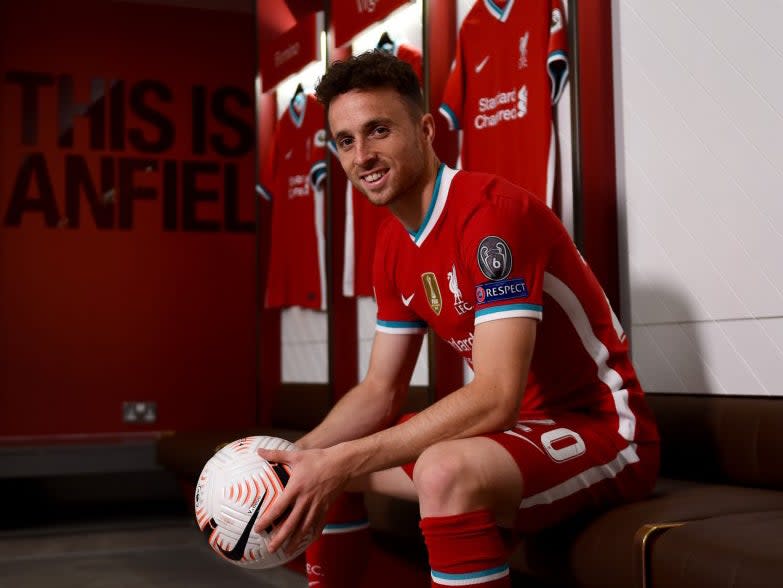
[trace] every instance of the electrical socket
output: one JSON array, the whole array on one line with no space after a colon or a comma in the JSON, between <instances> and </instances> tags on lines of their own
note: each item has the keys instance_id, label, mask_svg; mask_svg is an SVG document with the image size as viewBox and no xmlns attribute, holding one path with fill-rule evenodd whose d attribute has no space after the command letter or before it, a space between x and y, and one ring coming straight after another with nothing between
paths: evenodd
<instances>
[{"instance_id":1,"label":"electrical socket","mask_svg":"<svg viewBox=\"0 0 783 588\"><path fill-rule=\"evenodd\" d=\"M157 418L157 405L155 401L124 401L122 406L123 416L123 422L128 423L132 423L147 424L156 422Z\"/></svg>"}]
</instances>

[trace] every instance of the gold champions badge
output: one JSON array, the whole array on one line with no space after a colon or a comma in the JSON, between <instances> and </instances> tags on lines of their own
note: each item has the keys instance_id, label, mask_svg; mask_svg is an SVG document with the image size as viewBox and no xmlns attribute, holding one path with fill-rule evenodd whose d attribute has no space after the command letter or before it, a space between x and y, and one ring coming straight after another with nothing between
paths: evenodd
<instances>
[{"instance_id":1,"label":"gold champions badge","mask_svg":"<svg viewBox=\"0 0 783 588\"><path fill-rule=\"evenodd\" d=\"M436 315L440 314L442 307L442 298L436 276L433 272L425 272L421 276L427 297L428 302L433 311Z\"/></svg>"}]
</instances>

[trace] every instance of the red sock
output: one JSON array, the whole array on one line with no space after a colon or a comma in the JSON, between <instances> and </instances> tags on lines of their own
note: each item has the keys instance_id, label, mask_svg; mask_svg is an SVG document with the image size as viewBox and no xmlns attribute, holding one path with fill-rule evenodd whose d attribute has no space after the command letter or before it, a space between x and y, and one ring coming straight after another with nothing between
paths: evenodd
<instances>
[{"instance_id":1,"label":"red sock","mask_svg":"<svg viewBox=\"0 0 783 588\"><path fill-rule=\"evenodd\" d=\"M369 558L369 524L362 494L345 492L338 498L327 513L327 523L321 536L306 550L306 566L309 586L319 588L350 588L359 586Z\"/></svg>"},{"instance_id":2,"label":"red sock","mask_svg":"<svg viewBox=\"0 0 783 588\"><path fill-rule=\"evenodd\" d=\"M438 517L428 517L421 520L420 524L428 550L431 572L431 587L474 585L483 588L511 588L508 560L508 549L502 538L492 513L488 509L462 514Z\"/></svg>"}]
</instances>

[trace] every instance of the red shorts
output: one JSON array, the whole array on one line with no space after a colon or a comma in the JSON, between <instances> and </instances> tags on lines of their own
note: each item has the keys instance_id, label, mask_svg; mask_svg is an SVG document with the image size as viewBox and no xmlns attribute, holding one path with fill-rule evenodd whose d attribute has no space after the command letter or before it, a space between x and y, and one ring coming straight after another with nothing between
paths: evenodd
<instances>
[{"instance_id":1,"label":"red shorts","mask_svg":"<svg viewBox=\"0 0 783 588\"><path fill-rule=\"evenodd\" d=\"M604 508L616 504L641 499L651 492L658 474L659 460L659 447L658 442L639 444L628 441L618 434L616 415L591 415L579 413L568 413L544 420L540 414L523 417L514 428L501 433L482 435L495 441L506 449L518 465L523 481L523 496L517 516L516 529L523 533L534 532L557 523L579 512ZM402 466L409 477L413 478L414 462ZM413 414L406 414L399 421L410 419Z\"/></svg>"}]
</instances>

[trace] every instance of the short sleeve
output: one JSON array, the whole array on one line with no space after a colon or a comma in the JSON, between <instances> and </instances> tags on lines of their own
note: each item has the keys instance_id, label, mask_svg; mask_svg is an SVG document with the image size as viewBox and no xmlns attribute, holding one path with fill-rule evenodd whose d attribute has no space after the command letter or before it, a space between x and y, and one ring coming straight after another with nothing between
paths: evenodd
<instances>
[{"instance_id":1,"label":"short sleeve","mask_svg":"<svg viewBox=\"0 0 783 588\"><path fill-rule=\"evenodd\" d=\"M559 100L568 79L569 72L568 53L568 41L565 11L561 0L552 0L547 63L547 71L550 78L551 90L551 101L554 106Z\"/></svg>"},{"instance_id":2,"label":"short sleeve","mask_svg":"<svg viewBox=\"0 0 783 588\"><path fill-rule=\"evenodd\" d=\"M553 246L559 235L553 213L535 197L515 194L516 187L504 182L499 188L497 183L488 187L504 193L495 198L495 205L478 211L467 227L463 262L467 268L475 290L475 324L509 317L524 317L541 320L543 313L543 288L544 276Z\"/></svg>"}]
</instances>

